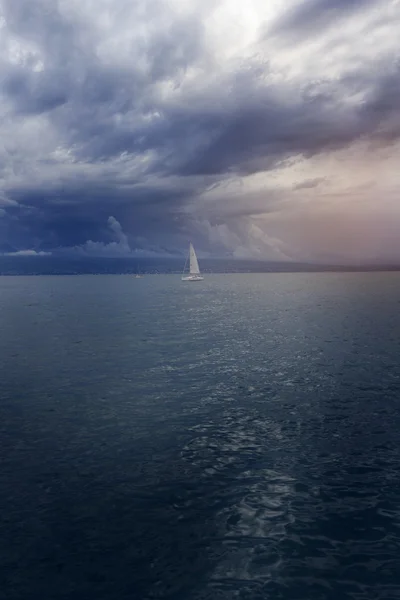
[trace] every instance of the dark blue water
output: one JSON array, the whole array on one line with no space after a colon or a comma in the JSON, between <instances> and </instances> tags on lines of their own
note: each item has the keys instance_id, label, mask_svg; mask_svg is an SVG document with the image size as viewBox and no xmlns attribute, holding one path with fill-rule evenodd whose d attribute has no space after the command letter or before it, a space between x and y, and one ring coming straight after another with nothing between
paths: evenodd
<instances>
[{"instance_id":1,"label":"dark blue water","mask_svg":"<svg viewBox=\"0 0 400 600\"><path fill-rule=\"evenodd\" d=\"M209 276L203 283L189 284L174 276L150 276L140 280L125 276L0 278L0 598L8 600L108 600L141 599L221 600L400 599L400 275L395 273L367 274L286 274Z\"/></svg>"}]
</instances>

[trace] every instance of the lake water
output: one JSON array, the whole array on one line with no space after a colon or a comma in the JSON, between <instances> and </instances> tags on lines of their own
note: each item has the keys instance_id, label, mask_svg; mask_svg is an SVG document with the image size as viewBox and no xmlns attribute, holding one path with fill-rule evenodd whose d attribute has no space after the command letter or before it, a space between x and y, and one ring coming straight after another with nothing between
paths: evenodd
<instances>
[{"instance_id":1,"label":"lake water","mask_svg":"<svg viewBox=\"0 0 400 600\"><path fill-rule=\"evenodd\" d=\"M400 273L325 274L209 275L202 283L183 283L175 276L2 277L0 285L0 598L7 600L125 600L132 599L223 600L400 599Z\"/></svg>"}]
</instances>

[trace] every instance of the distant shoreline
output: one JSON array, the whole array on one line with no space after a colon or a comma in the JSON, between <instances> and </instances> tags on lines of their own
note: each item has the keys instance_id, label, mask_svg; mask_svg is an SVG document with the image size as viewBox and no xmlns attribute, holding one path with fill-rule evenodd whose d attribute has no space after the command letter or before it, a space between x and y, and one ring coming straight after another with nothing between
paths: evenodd
<instances>
[{"instance_id":1,"label":"distant shoreline","mask_svg":"<svg viewBox=\"0 0 400 600\"><path fill-rule=\"evenodd\" d=\"M309 273L309 274L336 273L377 273L400 272L400 266L364 267L348 266L350 267L325 267L282 269L239 270L228 270L224 271L212 270L202 270L203 275L248 275L250 274L259 275ZM27 276L31 277L50 276L82 276L86 275L97 276L108 275L121 276L121 275L134 277L138 273L134 271L116 270L115 271L105 270L94 271L88 270L44 270L32 271L28 270L23 272L11 269L9 270L0 270L0 277L22 277ZM146 277L162 275L180 276L182 271L162 270L158 271L141 271L140 274Z\"/></svg>"},{"instance_id":2,"label":"distant shoreline","mask_svg":"<svg viewBox=\"0 0 400 600\"><path fill-rule=\"evenodd\" d=\"M184 266L184 260L180 258L166 258L158 257L134 259L126 257L103 258L95 257L62 257L53 255L45 256L31 256L17 257L2 255L0 259L0 275L6 276L81 275L134 275L181 274ZM320 264L306 262L274 261L266 261L225 258L199 258L201 271L205 274L252 273L256 274L281 273L323 273L334 272L338 273L353 272L395 272L400 271L400 264L393 263L385 264L334 264L330 263Z\"/></svg>"}]
</instances>

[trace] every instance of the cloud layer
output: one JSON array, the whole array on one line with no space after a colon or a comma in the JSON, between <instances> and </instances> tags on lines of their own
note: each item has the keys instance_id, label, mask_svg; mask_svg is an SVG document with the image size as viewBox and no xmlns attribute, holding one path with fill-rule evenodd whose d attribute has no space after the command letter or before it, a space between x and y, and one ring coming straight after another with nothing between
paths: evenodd
<instances>
[{"instance_id":1,"label":"cloud layer","mask_svg":"<svg viewBox=\"0 0 400 600\"><path fill-rule=\"evenodd\" d=\"M397 1L315 0L274 3L274 9L260 0L250 0L243 5L230 1L86 0L0 0L0 251L11 252L82 248L83 253L178 252L192 238L205 253L280 259L400 260L400 241L391 233L394 222L400 225L398 161L400 132L398 39L400 31L400 7ZM330 235L316 235L325 229Z\"/></svg>"}]
</instances>

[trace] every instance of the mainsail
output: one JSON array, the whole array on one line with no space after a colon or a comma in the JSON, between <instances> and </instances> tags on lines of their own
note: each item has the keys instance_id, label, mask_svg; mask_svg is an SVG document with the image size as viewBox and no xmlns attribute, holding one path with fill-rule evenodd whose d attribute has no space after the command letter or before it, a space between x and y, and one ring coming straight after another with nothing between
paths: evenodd
<instances>
[{"instance_id":1,"label":"mainsail","mask_svg":"<svg viewBox=\"0 0 400 600\"><path fill-rule=\"evenodd\" d=\"M190 274L192 275L196 275L200 274L200 272L197 257L193 246L191 242L190 244L190 252L189 250L190 258Z\"/></svg>"},{"instance_id":2,"label":"mainsail","mask_svg":"<svg viewBox=\"0 0 400 600\"><path fill-rule=\"evenodd\" d=\"M189 264L190 262L189 270L189 274L185 274L186 267L187 263L187 257L185 264L182 276L182 281L201 281L204 279L200 272L199 266L196 254L192 243L190 243L189 248Z\"/></svg>"}]
</instances>

